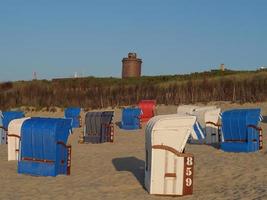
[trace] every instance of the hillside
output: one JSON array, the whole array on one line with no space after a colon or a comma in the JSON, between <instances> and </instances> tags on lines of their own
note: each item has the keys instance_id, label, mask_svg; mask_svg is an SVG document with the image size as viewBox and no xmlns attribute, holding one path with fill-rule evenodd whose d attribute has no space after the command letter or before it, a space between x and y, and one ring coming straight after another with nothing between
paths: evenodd
<instances>
[{"instance_id":1,"label":"hillside","mask_svg":"<svg viewBox=\"0 0 267 200\"><path fill-rule=\"evenodd\" d=\"M113 107L136 104L141 99L156 99L159 104L174 104L202 102L205 103L212 101L229 101L242 103L246 102L267 101L267 71L224 71L212 70L214 71L181 75L163 76L143 77L139 79L99 78L92 77L71 79L53 79L52 81L42 80L8 82L0 84L0 105L1 109L6 109L23 106L33 106L37 108L58 106L56 107L75 106L81 106L85 108L90 108Z\"/></svg>"}]
</instances>

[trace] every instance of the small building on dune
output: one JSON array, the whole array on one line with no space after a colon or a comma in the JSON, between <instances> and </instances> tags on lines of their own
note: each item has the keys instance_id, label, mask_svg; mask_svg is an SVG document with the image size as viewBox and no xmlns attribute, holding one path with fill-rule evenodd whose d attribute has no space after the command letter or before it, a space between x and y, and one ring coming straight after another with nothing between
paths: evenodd
<instances>
[{"instance_id":1,"label":"small building on dune","mask_svg":"<svg viewBox=\"0 0 267 200\"><path fill-rule=\"evenodd\" d=\"M140 129L141 127L141 125L140 120L142 112L140 108L123 108L122 111L122 117L120 127L121 129L130 130Z\"/></svg>"},{"instance_id":2,"label":"small building on dune","mask_svg":"<svg viewBox=\"0 0 267 200\"><path fill-rule=\"evenodd\" d=\"M148 120L156 115L156 100L141 100L138 105L138 107L142 110L141 121L142 122L147 122Z\"/></svg>"},{"instance_id":3,"label":"small building on dune","mask_svg":"<svg viewBox=\"0 0 267 200\"><path fill-rule=\"evenodd\" d=\"M257 109L235 109L226 111L222 113L222 125L221 129L222 131L222 135L221 150L228 152L254 152L262 149L263 142L262 137L262 130L259 126L261 119L261 111L258 107Z\"/></svg>"},{"instance_id":4,"label":"small building on dune","mask_svg":"<svg viewBox=\"0 0 267 200\"><path fill-rule=\"evenodd\" d=\"M85 119L84 132L84 143L96 143L113 142L114 140L114 126L112 122L114 114L114 111L102 111L100 112L90 112L86 113Z\"/></svg>"},{"instance_id":5,"label":"small building on dune","mask_svg":"<svg viewBox=\"0 0 267 200\"><path fill-rule=\"evenodd\" d=\"M137 78L141 76L141 69L142 59L138 58L136 53L128 53L128 57L124 58L123 57L122 64L122 78L130 78L137 77Z\"/></svg>"},{"instance_id":6,"label":"small building on dune","mask_svg":"<svg viewBox=\"0 0 267 200\"><path fill-rule=\"evenodd\" d=\"M194 125L196 122L196 116L180 115L173 114L171 115L162 115L154 117L148 121L145 133L145 151L146 156L145 173L145 187L150 194L161 195L179 196L193 194L193 180L194 158L193 154L184 153L186 144L189 137L190 136L197 140L196 134L194 134Z\"/></svg>"},{"instance_id":7,"label":"small building on dune","mask_svg":"<svg viewBox=\"0 0 267 200\"><path fill-rule=\"evenodd\" d=\"M78 128L82 126L80 112L81 114L81 108L73 107L69 107L71 108L66 108L64 112L64 114L65 118L69 118L72 119L72 127L74 128Z\"/></svg>"},{"instance_id":8,"label":"small building on dune","mask_svg":"<svg viewBox=\"0 0 267 200\"><path fill-rule=\"evenodd\" d=\"M66 175L70 175L71 159L71 146L67 144L68 138L71 131L71 119L53 118L31 118L24 121L21 128L21 145L19 154L18 169L18 174L25 174L37 176L56 176L60 174Z\"/></svg>"}]
</instances>

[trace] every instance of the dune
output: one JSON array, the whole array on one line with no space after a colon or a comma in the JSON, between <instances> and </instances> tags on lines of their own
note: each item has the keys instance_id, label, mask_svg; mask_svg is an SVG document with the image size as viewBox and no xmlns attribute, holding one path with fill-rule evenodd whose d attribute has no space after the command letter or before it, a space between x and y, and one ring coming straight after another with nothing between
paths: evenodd
<instances>
[{"instance_id":1,"label":"dune","mask_svg":"<svg viewBox=\"0 0 267 200\"><path fill-rule=\"evenodd\" d=\"M7 162L7 145L0 145L0 164L1 168L0 173L0 199L18 199L22 200L31 199L55 199L59 200L70 199L81 200L88 199L109 199L113 200L124 199L173 199L173 197L166 197L149 195L144 188L144 162L145 158L144 143L144 136L145 124L140 130L134 131L130 131L121 130L115 125L115 143L93 144L78 144L78 140L83 128L75 129L73 135L70 136L69 142L72 146L72 167L70 176L46 177L36 177L18 174L16 161ZM193 196L178 197L181 199L267 199L267 150L266 146L267 114L267 103L244 104L242 105L223 102L214 102L213 104L220 106L224 110L229 108L250 107L261 107L264 120L261 124L263 129L264 147L260 152L246 154L244 153L226 153L213 146L192 144L187 144L186 151L194 154L195 159ZM54 113L44 112L35 112L27 113L27 116L39 116L62 117L64 113L60 110ZM176 113L176 106L159 106L157 114L167 114ZM119 122L121 117L121 110L115 109L115 122Z\"/></svg>"}]
</instances>

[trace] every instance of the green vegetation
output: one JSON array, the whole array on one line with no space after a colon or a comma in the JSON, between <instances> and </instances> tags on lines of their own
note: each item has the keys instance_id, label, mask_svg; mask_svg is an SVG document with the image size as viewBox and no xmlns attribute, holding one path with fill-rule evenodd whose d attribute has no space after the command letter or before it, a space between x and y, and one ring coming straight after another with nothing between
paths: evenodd
<instances>
[{"instance_id":1,"label":"green vegetation","mask_svg":"<svg viewBox=\"0 0 267 200\"><path fill-rule=\"evenodd\" d=\"M112 107L136 104L140 99L156 99L159 104L176 104L201 102L206 103L212 101L250 102L263 101L267 99L267 70L249 71L233 71L227 70L225 71L213 70L209 72L195 73L183 75L157 76L150 77L146 76L139 78L122 79L116 78L97 78L93 77L69 79L53 79L52 81L42 80L8 82L0 84L0 107L2 110L22 106L33 106L37 108L52 107L81 106L85 108L91 108Z\"/></svg>"}]
</instances>

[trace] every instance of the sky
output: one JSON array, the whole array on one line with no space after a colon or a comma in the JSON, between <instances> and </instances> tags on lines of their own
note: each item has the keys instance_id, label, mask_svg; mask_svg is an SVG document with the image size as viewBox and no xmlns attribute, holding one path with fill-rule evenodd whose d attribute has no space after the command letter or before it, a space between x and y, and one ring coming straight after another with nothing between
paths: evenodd
<instances>
[{"instance_id":1,"label":"sky","mask_svg":"<svg viewBox=\"0 0 267 200\"><path fill-rule=\"evenodd\" d=\"M267 0L131 0L4 0L0 0L0 81L29 80L33 78L33 72L37 73L37 79L50 79L60 77L71 77L76 73L82 76L111 77L121 77L121 59L127 56L128 52L136 52L143 60L142 75L162 75L181 74L209 70L217 67L223 62L228 68L245 70L267 65Z\"/></svg>"}]
</instances>

